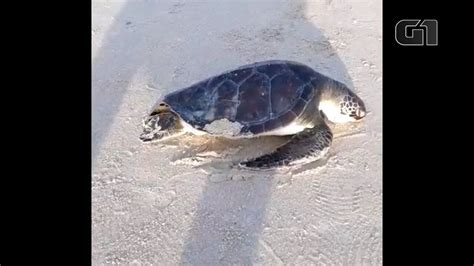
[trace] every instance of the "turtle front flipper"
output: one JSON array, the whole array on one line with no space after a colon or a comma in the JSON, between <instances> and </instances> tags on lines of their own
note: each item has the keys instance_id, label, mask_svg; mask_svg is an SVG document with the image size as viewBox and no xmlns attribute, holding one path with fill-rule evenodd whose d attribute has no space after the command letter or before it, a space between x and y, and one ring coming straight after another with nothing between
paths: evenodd
<instances>
[{"instance_id":1,"label":"turtle front flipper","mask_svg":"<svg viewBox=\"0 0 474 266\"><path fill-rule=\"evenodd\" d=\"M143 125L143 131L141 135L140 134L140 139L144 142L163 140L184 134L183 126L181 125L179 116L173 112L168 110L164 110L166 111L155 112L150 115L144 120Z\"/></svg>"},{"instance_id":2,"label":"turtle front flipper","mask_svg":"<svg viewBox=\"0 0 474 266\"><path fill-rule=\"evenodd\" d=\"M318 160L324 156L328 150L332 142L332 133L327 125L323 122L312 128L308 128L295 135L287 142L275 150L274 152L240 163L240 166L251 168L271 168L296 164L301 163L306 163Z\"/></svg>"}]
</instances>

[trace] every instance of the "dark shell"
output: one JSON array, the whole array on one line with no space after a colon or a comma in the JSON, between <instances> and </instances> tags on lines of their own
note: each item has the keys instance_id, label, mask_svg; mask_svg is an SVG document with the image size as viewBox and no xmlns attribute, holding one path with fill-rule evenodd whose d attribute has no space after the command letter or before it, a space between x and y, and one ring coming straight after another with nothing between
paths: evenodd
<instances>
[{"instance_id":1,"label":"dark shell","mask_svg":"<svg viewBox=\"0 0 474 266\"><path fill-rule=\"evenodd\" d=\"M257 134L283 127L289 124L302 114L307 104L314 96L314 84L326 78L307 66L296 62L288 61L266 61L245 66L226 72L165 96L164 101L188 123L201 131L206 125L223 118L233 122L239 122L243 127L240 133L244 134L249 132Z\"/></svg>"}]
</instances>

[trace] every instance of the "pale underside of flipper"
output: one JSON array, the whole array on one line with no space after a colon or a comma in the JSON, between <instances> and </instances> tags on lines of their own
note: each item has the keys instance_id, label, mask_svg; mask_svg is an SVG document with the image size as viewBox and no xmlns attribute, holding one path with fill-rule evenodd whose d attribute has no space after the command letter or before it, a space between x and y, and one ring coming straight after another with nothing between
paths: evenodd
<instances>
[{"instance_id":1,"label":"pale underside of flipper","mask_svg":"<svg viewBox=\"0 0 474 266\"><path fill-rule=\"evenodd\" d=\"M247 161L241 162L240 166L247 168L255 168L259 169L272 168L284 166L289 166L302 163L309 163L321 159L327 152L332 142L332 133L329 127L323 122L311 128L307 128L301 132L295 135L287 142L278 148L273 152Z\"/></svg>"},{"instance_id":2,"label":"pale underside of flipper","mask_svg":"<svg viewBox=\"0 0 474 266\"><path fill-rule=\"evenodd\" d=\"M168 110L162 110L147 117L144 121L144 129L140 137L143 142L160 141L164 140L181 135L185 133L181 124L178 116L174 113Z\"/></svg>"}]
</instances>

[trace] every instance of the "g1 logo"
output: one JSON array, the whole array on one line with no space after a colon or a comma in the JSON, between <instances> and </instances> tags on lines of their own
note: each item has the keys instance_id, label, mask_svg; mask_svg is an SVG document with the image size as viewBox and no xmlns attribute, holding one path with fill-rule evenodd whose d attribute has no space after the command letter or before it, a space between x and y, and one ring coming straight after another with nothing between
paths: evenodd
<instances>
[{"instance_id":1,"label":"g1 logo","mask_svg":"<svg viewBox=\"0 0 474 266\"><path fill-rule=\"evenodd\" d=\"M422 20L418 19L405 19L398 22L395 26L395 38L398 44L405 46L438 46L438 24L437 20L431 19L426 19Z\"/></svg>"}]
</instances>

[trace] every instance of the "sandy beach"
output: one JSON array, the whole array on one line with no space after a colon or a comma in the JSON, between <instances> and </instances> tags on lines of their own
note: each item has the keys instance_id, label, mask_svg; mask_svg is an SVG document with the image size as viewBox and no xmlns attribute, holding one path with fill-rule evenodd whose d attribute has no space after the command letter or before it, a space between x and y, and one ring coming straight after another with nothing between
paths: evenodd
<instances>
[{"instance_id":1,"label":"sandy beach","mask_svg":"<svg viewBox=\"0 0 474 266\"><path fill-rule=\"evenodd\" d=\"M92 7L92 216L92 265L378 265L382 263L382 2L377 0L355 1L334 0L302 1L263 0L153 1L140 0L121 1L92 0ZM281 137L264 137L256 139L236 140L186 135L164 143L144 144L138 138L142 129L142 119L156 100L168 93L241 65L272 59L283 59L301 62L328 76L345 83L364 100L369 114L360 122L342 125L331 125L334 135L333 145L325 159L299 167L278 170L248 171L231 168L232 163L271 151L286 140Z\"/></svg>"}]
</instances>

